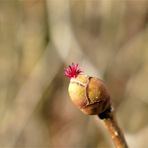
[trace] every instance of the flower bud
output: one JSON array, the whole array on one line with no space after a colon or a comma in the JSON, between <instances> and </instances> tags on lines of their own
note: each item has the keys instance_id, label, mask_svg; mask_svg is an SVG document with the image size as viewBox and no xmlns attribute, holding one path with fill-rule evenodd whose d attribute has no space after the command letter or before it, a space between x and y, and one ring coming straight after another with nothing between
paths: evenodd
<instances>
[{"instance_id":1,"label":"flower bud","mask_svg":"<svg viewBox=\"0 0 148 148\"><path fill-rule=\"evenodd\" d=\"M88 76L83 74L79 74L82 72L78 67L78 65L71 64L73 65L66 69L65 74L67 77L67 73L70 78L71 78L70 81L69 87L68 89L70 97L74 104L84 113L90 115L94 115L103 113L105 111L110 108L110 96L105 85L103 81L97 78ZM71 73L72 71L72 77L70 77Z\"/></svg>"}]
</instances>

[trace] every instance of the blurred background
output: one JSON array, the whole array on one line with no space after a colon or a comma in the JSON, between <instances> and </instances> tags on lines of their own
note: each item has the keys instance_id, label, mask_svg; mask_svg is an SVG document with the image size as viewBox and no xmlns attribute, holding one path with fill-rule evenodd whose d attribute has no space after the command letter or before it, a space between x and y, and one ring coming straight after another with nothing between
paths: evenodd
<instances>
[{"instance_id":1,"label":"blurred background","mask_svg":"<svg viewBox=\"0 0 148 148\"><path fill-rule=\"evenodd\" d=\"M69 81L63 74L64 68L73 62L79 63L81 68L88 74L104 79L109 89L116 112L118 120L124 132L130 148L148 148L148 142L148 68L148 0L0 0L0 148L112 148L113 145L107 132L102 125L94 116L87 116L80 112L73 104L69 98L67 90Z\"/></svg>"}]
</instances>

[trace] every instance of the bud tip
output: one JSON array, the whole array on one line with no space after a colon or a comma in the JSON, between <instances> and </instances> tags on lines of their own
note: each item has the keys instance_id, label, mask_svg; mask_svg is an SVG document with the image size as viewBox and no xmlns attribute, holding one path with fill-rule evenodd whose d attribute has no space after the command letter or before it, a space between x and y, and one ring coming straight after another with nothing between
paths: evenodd
<instances>
[{"instance_id":1,"label":"bud tip","mask_svg":"<svg viewBox=\"0 0 148 148\"><path fill-rule=\"evenodd\" d=\"M76 78L81 72L82 74L82 70L79 68L79 64L76 64L72 63L72 65L69 65L68 68L67 67L64 71L64 75L67 77L71 79L72 78Z\"/></svg>"}]
</instances>

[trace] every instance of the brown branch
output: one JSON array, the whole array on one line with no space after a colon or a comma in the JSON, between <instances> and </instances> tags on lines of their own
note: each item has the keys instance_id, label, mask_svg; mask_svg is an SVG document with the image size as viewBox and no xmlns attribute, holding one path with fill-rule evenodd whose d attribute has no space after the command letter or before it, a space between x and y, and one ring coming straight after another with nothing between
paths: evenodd
<instances>
[{"instance_id":1,"label":"brown branch","mask_svg":"<svg viewBox=\"0 0 148 148\"><path fill-rule=\"evenodd\" d=\"M109 110L105 111L105 112L98 115L98 116L103 122L105 126L109 132L111 136L113 142L116 148L128 148L127 144L122 131L119 126L115 118L114 112L110 110Z\"/></svg>"}]
</instances>

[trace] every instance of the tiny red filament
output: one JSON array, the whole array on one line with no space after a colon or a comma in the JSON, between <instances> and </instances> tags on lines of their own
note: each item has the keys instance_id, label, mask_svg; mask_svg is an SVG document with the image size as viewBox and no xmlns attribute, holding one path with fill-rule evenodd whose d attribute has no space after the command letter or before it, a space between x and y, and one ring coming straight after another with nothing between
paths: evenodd
<instances>
[{"instance_id":1,"label":"tiny red filament","mask_svg":"<svg viewBox=\"0 0 148 148\"><path fill-rule=\"evenodd\" d=\"M69 65L69 67L65 69L64 74L66 76L71 79L71 78L75 78L82 72L80 68L78 66L80 65L72 63L72 65Z\"/></svg>"}]
</instances>

